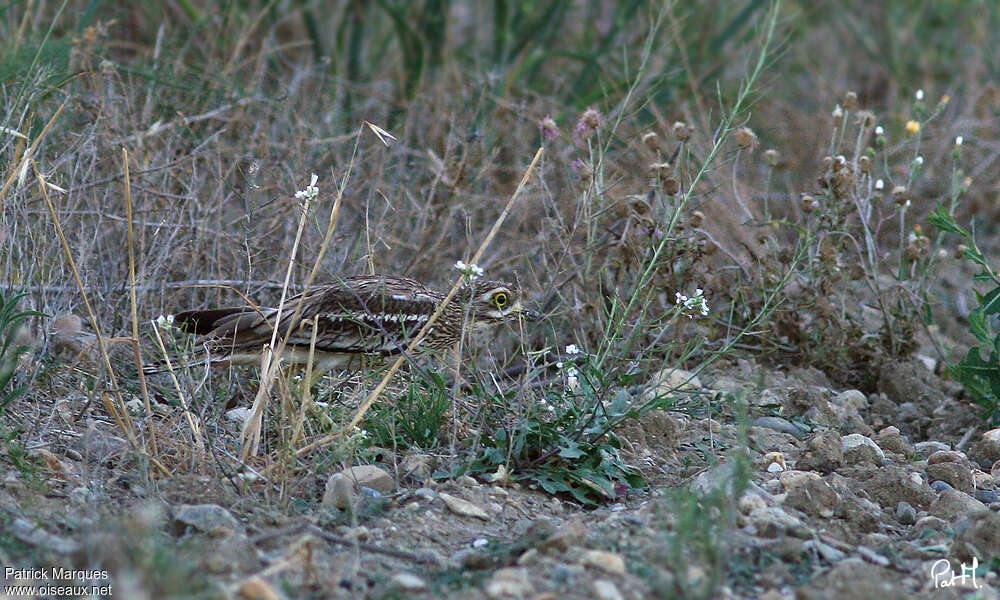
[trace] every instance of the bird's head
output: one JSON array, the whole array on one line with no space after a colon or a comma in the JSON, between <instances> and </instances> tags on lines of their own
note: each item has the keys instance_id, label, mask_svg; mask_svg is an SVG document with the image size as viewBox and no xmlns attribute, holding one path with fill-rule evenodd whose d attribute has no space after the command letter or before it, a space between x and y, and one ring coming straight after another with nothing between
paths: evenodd
<instances>
[{"instance_id":1,"label":"bird's head","mask_svg":"<svg viewBox=\"0 0 1000 600\"><path fill-rule=\"evenodd\" d=\"M511 284L497 281L475 281L466 286L462 294L455 299L461 304L468 307L470 321L476 329L482 329L501 322L515 319L519 317L534 321L540 317L538 313L523 307L522 303L523 295L519 288Z\"/></svg>"}]
</instances>

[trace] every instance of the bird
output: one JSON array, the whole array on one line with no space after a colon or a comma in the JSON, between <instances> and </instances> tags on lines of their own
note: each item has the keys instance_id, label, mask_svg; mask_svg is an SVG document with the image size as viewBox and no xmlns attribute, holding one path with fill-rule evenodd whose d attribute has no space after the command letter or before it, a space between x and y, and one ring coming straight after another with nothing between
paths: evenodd
<instances>
[{"instance_id":1,"label":"bird","mask_svg":"<svg viewBox=\"0 0 1000 600\"><path fill-rule=\"evenodd\" d=\"M327 372L335 369L356 370L365 364L366 359L393 356L403 353L447 296L411 278L392 275L359 275L315 286L286 300L279 314L278 308L262 308L249 305L186 311L174 314L171 323L184 333L196 335L195 345L201 349L190 359L180 362L188 367L208 365L260 365L264 347L270 343L273 330L277 329L276 340L286 344L280 359L295 366L309 363L310 347L314 342L313 367L316 372ZM464 331L478 332L518 318L535 321L539 314L522 306L523 294L517 286L502 281L476 280L466 282L438 318L415 350L419 353L453 347ZM164 373L178 357L144 366L145 374Z\"/></svg>"}]
</instances>

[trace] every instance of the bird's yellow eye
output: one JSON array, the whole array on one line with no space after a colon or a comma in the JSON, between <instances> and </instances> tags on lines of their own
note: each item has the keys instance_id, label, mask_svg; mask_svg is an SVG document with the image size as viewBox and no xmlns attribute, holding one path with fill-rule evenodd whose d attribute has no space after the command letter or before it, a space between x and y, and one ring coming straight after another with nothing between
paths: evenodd
<instances>
[{"instance_id":1,"label":"bird's yellow eye","mask_svg":"<svg viewBox=\"0 0 1000 600\"><path fill-rule=\"evenodd\" d=\"M493 303L498 309L502 309L508 304L509 300L508 294L504 292L498 292L493 295L492 301Z\"/></svg>"}]
</instances>

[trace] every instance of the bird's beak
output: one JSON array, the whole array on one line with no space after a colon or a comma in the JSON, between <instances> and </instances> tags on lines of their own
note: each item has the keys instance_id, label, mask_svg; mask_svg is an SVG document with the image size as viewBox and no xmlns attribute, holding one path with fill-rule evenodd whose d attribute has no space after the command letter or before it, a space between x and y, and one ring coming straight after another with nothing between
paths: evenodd
<instances>
[{"instance_id":1,"label":"bird's beak","mask_svg":"<svg viewBox=\"0 0 1000 600\"><path fill-rule=\"evenodd\" d=\"M522 318L530 322L536 322L541 320L542 316L539 312L527 309L523 309L517 314Z\"/></svg>"}]
</instances>

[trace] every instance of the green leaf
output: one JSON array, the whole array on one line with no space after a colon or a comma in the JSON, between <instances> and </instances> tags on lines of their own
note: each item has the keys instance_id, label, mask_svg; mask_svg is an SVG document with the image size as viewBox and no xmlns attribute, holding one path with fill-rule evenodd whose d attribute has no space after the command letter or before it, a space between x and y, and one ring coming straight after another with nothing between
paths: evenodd
<instances>
[{"instance_id":1,"label":"green leaf","mask_svg":"<svg viewBox=\"0 0 1000 600\"><path fill-rule=\"evenodd\" d=\"M561 458L574 459L586 456L586 452L582 450L577 442L573 441L568 441L564 447L560 450L559 455Z\"/></svg>"},{"instance_id":2,"label":"green leaf","mask_svg":"<svg viewBox=\"0 0 1000 600\"><path fill-rule=\"evenodd\" d=\"M986 315L1000 313L1000 287L997 287L985 295L980 301L980 305L979 309Z\"/></svg>"},{"instance_id":3,"label":"green leaf","mask_svg":"<svg viewBox=\"0 0 1000 600\"><path fill-rule=\"evenodd\" d=\"M970 326L970 331L981 343L989 343L992 337L985 315L977 308L970 312L969 316Z\"/></svg>"}]
</instances>

